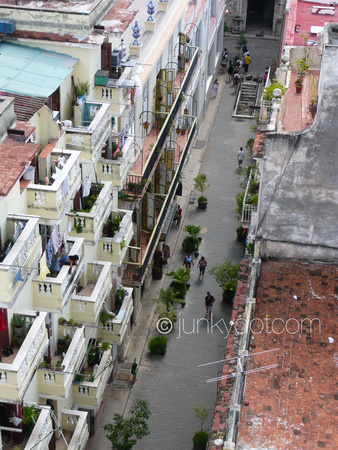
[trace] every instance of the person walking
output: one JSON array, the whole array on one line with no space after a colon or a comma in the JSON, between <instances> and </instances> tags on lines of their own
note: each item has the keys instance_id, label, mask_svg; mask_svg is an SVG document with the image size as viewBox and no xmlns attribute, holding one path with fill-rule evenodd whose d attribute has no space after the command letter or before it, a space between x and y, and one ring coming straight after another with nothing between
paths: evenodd
<instances>
[{"instance_id":1,"label":"person walking","mask_svg":"<svg viewBox=\"0 0 338 450\"><path fill-rule=\"evenodd\" d=\"M173 221L176 225L178 229L179 228L182 216L182 209L179 204L176 209L175 215Z\"/></svg>"},{"instance_id":2,"label":"person walking","mask_svg":"<svg viewBox=\"0 0 338 450\"><path fill-rule=\"evenodd\" d=\"M218 84L218 79L215 79L213 88L214 96L215 98L218 92L219 82Z\"/></svg>"},{"instance_id":3,"label":"person walking","mask_svg":"<svg viewBox=\"0 0 338 450\"><path fill-rule=\"evenodd\" d=\"M227 70L228 75L227 82L229 82L233 81L233 76L234 68L232 62L230 62L229 65L228 72Z\"/></svg>"},{"instance_id":4,"label":"person walking","mask_svg":"<svg viewBox=\"0 0 338 450\"><path fill-rule=\"evenodd\" d=\"M194 265L193 261L192 260L191 254L189 252L184 259L183 264L184 267L185 265L186 270L190 271L192 265Z\"/></svg>"},{"instance_id":5,"label":"person walking","mask_svg":"<svg viewBox=\"0 0 338 450\"><path fill-rule=\"evenodd\" d=\"M240 169L242 166L242 164L244 159L245 153L244 155L243 147L241 147L237 154L238 166Z\"/></svg>"},{"instance_id":6,"label":"person walking","mask_svg":"<svg viewBox=\"0 0 338 450\"><path fill-rule=\"evenodd\" d=\"M238 89L238 88L241 78L241 76L239 72L239 69L236 68L234 71L233 76L233 86L236 93Z\"/></svg>"},{"instance_id":7,"label":"person walking","mask_svg":"<svg viewBox=\"0 0 338 450\"><path fill-rule=\"evenodd\" d=\"M201 257L197 265L198 268L199 266L199 277L202 277L202 281L203 280L205 272L206 267L207 265L207 261L206 261L204 256L201 256Z\"/></svg>"},{"instance_id":8,"label":"person walking","mask_svg":"<svg viewBox=\"0 0 338 450\"><path fill-rule=\"evenodd\" d=\"M225 73L227 65L227 60L224 58L223 58L221 63L222 73Z\"/></svg>"},{"instance_id":9,"label":"person walking","mask_svg":"<svg viewBox=\"0 0 338 450\"><path fill-rule=\"evenodd\" d=\"M247 72L248 72L249 65L251 61L251 59L249 53L247 53L245 57L244 55L244 71Z\"/></svg>"},{"instance_id":10,"label":"person walking","mask_svg":"<svg viewBox=\"0 0 338 450\"><path fill-rule=\"evenodd\" d=\"M215 301L215 298L209 293L211 292L207 292L207 296L205 297L205 301L206 315L209 322L211 319L212 307Z\"/></svg>"}]
</instances>

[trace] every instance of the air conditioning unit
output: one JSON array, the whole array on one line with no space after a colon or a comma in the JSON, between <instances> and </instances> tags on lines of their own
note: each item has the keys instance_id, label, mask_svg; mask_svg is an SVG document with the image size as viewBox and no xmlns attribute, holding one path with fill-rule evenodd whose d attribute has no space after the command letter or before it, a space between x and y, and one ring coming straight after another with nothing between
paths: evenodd
<instances>
[{"instance_id":1,"label":"air conditioning unit","mask_svg":"<svg viewBox=\"0 0 338 450\"><path fill-rule=\"evenodd\" d=\"M0 33L13 34L16 30L16 24L15 20L9 19L4 19L0 20Z\"/></svg>"},{"instance_id":2,"label":"air conditioning unit","mask_svg":"<svg viewBox=\"0 0 338 450\"><path fill-rule=\"evenodd\" d=\"M112 64L113 66L117 66L119 65L122 58L122 50L120 49L114 49L112 53Z\"/></svg>"}]
</instances>

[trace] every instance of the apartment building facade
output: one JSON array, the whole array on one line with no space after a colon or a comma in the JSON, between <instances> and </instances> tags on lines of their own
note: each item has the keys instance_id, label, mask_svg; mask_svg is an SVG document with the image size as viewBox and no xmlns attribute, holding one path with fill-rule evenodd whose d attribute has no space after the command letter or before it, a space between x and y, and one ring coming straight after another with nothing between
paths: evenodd
<instances>
[{"instance_id":1,"label":"apartment building facade","mask_svg":"<svg viewBox=\"0 0 338 450\"><path fill-rule=\"evenodd\" d=\"M38 9L33 2L20 6L0 3L0 18L2 66L0 106L1 140L0 146L1 258L0 268L1 314L0 408L3 438L22 443L23 433L12 431L22 429L22 419L29 404L39 411L39 418L26 441L30 448L43 438L43 444L62 438L57 427L69 435L67 440L84 448L89 435L95 432L97 416L107 382L113 378L117 360L126 358L132 326L142 306L142 293L151 281L151 271L155 253L160 251L171 223L180 187L180 176L194 139L219 66L223 42L223 21L224 1L158 2L153 8L136 1L130 5L100 1L81 7L74 2L52 10L47 4Z\"/></svg>"}]
</instances>

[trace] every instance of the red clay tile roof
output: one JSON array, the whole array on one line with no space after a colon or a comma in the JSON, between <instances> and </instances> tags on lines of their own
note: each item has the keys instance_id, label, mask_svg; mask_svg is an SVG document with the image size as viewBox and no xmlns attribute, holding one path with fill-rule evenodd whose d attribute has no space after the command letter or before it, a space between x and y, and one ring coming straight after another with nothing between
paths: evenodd
<instances>
[{"instance_id":1,"label":"red clay tile roof","mask_svg":"<svg viewBox=\"0 0 338 450\"><path fill-rule=\"evenodd\" d=\"M0 145L0 195L3 196L7 195L22 175L29 164L37 153L40 147L38 144L19 142L15 139L7 137Z\"/></svg>"},{"instance_id":2,"label":"red clay tile roof","mask_svg":"<svg viewBox=\"0 0 338 450\"><path fill-rule=\"evenodd\" d=\"M254 143L252 151L252 156L255 158L261 158L264 156L265 140L266 134L265 132L257 131L256 134Z\"/></svg>"},{"instance_id":3,"label":"red clay tile roof","mask_svg":"<svg viewBox=\"0 0 338 450\"><path fill-rule=\"evenodd\" d=\"M274 357L274 352L262 354L259 362L249 359L248 369L269 364L278 363L278 367L270 370L247 374L243 401L249 403L242 408L237 444L242 448L246 445L250 448L302 449L312 449L317 448L338 449L338 436L336 432L337 400L336 380L338 349L337 351L338 336L335 326L337 312L338 268L334 266L293 262L275 262L269 261L262 264L256 300L255 318L260 320L254 334L255 352L280 348Z\"/></svg>"},{"instance_id":4,"label":"red clay tile roof","mask_svg":"<svg viewBox=\"0 0 338 450\"><path fill-rule=\"evenodd\" d=\"M95 44L101 46L106 39L106 35L104 30L93 30L91 34L87 37L75 35L40 32L21 30L16 30L11 36L15 38L20 38L36 40L40 40L60 42L65 42L87 44Z\"/></svg>"},{"instance_id":5,"label":"red clay tile roof","mask_svg":"<svg viewBox=\"0 0 338 450\"><path fill-rule=\"evenodd\" d=\"M18 120L26 122L31 119L36 112L44 105L47 103L48 99L47 97L31 97L23 95L14 94L0 91L0 95L10 97L14 97L14 111L16 115Z\"/></svg>"}]
</instances>

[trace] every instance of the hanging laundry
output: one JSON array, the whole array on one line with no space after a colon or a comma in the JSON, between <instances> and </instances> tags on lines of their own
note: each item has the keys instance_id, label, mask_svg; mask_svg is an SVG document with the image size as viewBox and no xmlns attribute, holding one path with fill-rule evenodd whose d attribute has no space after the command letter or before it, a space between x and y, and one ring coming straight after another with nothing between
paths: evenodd
<instances>
[{"instance_id":1,"label":"hanging laundry","mask_svg":"<svg viewBox=\"0 0 338 450\"><path fill-rule=\"evenodd\" d=\"M6 329L6 324L3 316L3 312L1 308L0 311L0 332Z\"/></svg>"},{"instance_id":2,"label":"hanging laundry","mask_svg":"<svg viewBox=\"0 0 338 450\"><path fill-rule=\"evenodd\" d=\"M52 243L53 245L54 253L58 253L57 252L59 248L58 232L57 227L56 224L53 228L53 230L51 236Z\"/></svg>"},{"instance_id":3,"label":"hanging laundry","mask_svg":"<svg viewBox=\"0 0 338 450\"><path fill-rule=\"evenodd\" d=\"M49 267L51 266L51 262L54 254L53 244L51 239L49 239L49 240L46 247L46 255L47 267Z\"/></svg>"},{"instance_id":4,"label":"hanging laundry","mask_svg":"<svg viewBox=\"0 0 338 450\"><path fill-rule=\"evenodd\" d=\"M52 176L53 179L58 180L62 180L62 184L61 189L62 197L64 197L68 194L69 190L69 179L68 174L65 173L57 167L55 167L55 172Z\"/></svg>"},{"instance_id":5,"label":"hanging laundry","mask_svg":"<svg viewBox=\"0 0 338 450\"><path fill-rule=\"evenodd\" d=\"M40 269L39 278L38 276L39 281L43 281L50 272L49 268L48 270L46 255L46 250L41 257L40 262Z\"/></svg>"},{"instance_id":6,"label":"hanging laundry","mask_svg":"<svg viewBox=\"0 0 338 450\"><path fill-rule=\"evenodd\" d=\"M14 236L14 242L16 242L22 230L23 229L22 224L21 222L18 222L16 226L16 228Z\"/></svg>"},{"instance_id":7,"label":"hanging laundry","mask_svg":"<svg viewBox=\"0 0 338 450\"><path fill-rule=\"evenodd\" d=\"M17 281L21 281L23 282L26 280L22 278L21 273L21 269L20 267L14 279L14 285L15 283L16 285Z\"/></svg>"},{"instance_id":8,"label":"hanging laundry","mask_svg":"<svg viewBox=\"0 0 338 450\"><path fill-rule=\"evenodd\" d=\"M54 272L59 272L61 269L60 262L59 264L59 260L54 254L52 260L50 268L50 270Z\"/></svg>"},{"instance_id":9,"label":"hanging laundry","mask_svg":"<svg viewBox=\"0 0 338 450\"><path fill-rule=\"evenodd\" d=\"M83 188L83 197L85 197L89 195L90 194L91 184L91 172L83 181L82 190Z\"/></svg>"}]
</instances>

